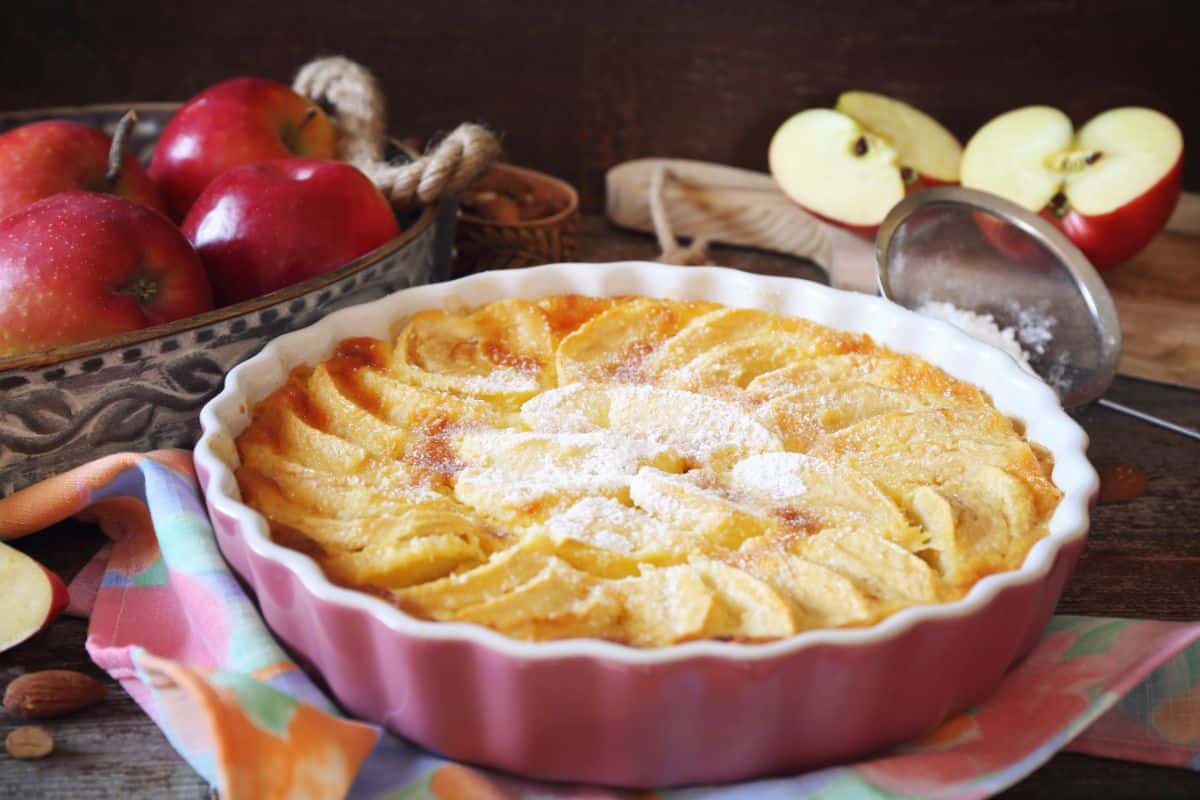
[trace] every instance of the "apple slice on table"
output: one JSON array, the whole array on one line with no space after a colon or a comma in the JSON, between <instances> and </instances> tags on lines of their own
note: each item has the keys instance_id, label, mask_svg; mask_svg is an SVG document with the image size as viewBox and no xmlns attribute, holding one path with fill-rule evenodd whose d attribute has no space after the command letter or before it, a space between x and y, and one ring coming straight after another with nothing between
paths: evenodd
<instances>
[{"instance_id":1,"label":"apple slice on table","mask_svg":"<svg viewBox=\"0 0 1200 800\"><path fill-rule=\"evenodd\" d=\"M59 577L19 550L0 542L0 653L26 640L44 628L67 606L69 598L66 586Z\"/></svg>"},{"instance_id":2,"label":"apple slice on table","mask_svg":"<svg viewBox=\"0 0 1200 800\"><path fill-rule=\"evenodd\" d=\"M855 91L841 94L835 109L808 109L790 118L776 131L769 148L770 171L783 192L804 209L825 220L871 238L889 211L909 192L931 185L958 183L962 147L955 137L934 119L914 107L882 95Z\"/></svg>"},{"instance_id":3,"label":"apple slice on table","mask_svg":"<svg viewBox=\"0 0 1200 800\"><path fill-rule=\"evenodd\" d=\"M1169 117L1151 109L1135 107L1118 108L1101 113L1076 132L1069 118L1055 107L1033 106L1007 112L985 124L969 141L962 160L962 185L997 194L1051 220L1080 248L1098 270L1109 268L1134 256L1165 226L1181 193L1183 141L1179 128Z\"/></svg>"}]
</instances>

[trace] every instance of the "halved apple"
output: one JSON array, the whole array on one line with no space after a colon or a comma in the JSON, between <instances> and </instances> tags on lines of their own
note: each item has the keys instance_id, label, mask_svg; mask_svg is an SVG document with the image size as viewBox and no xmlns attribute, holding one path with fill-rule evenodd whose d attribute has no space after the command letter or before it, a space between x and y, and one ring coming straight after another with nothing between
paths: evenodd
<instances>
[{"instance_id":1,"label":"halved apple","mask_svg":"<svg viewBox=\"0 0 1200 800\"><path fill-rule=\"evenodd\" d=\"M809 109L791 117L776 131L769 148L769 169L783 192L804 209L825 220L871 238L887 214L907 193L931 185L958 183L962 147L956 138L934 119L908 104L877 94L852 90L841 95L834 109Z\"/></svg>"},{"instance_id":2,"label":"halved apple","mask_svg":"<svg viewBox=\"0 0 1200 800\"><path fill-rule=\"evenodd\" d=\"M67 606L69 598L65 584L59 577L22 552L0 542L0 653L28 639L47 625Z\"/></svg>"},{"instance_id":3,"label":"halved apple","mask_svg":"<svg viewBox=\"0 0 1200 800\"><path fill-rule=\"evenodd\" d=\"M1148 108L1124 107L1100 113L1076 132L1069 118L1056 108L1032 105L1002 114L984 125L968 142L962 161L962 185L998 194L1054 222L1084 253L1097 269L1106 269L1127 260L1138 252L1164 227L1181 193L1183 142L1179 128L1169 117Z\"/></svg>"}]
</instances>

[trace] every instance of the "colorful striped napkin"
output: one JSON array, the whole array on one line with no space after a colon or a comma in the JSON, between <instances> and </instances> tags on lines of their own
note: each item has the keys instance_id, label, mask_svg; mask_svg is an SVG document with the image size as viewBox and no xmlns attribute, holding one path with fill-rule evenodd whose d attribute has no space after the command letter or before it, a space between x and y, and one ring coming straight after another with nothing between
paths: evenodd
<instances>
[{"instance_id":1,"label":"colorful striped napkin","mask_svg":"<svg viewBox=\"0 0 1200 800\"><path fill-rule=\"evenodd\" d=\"M594 788L543 785L460 765L436 757L372 725L347 719L283 652L220 555L198 489L189 452L161 451L145 455L124 454L105 458L0 500L0 539L22 536L77 514L97 521L113 541L71 584L72 606L91 615L87 647L94 661L116 678L162 729L179 753L227 799L352 797L364 800L588 798L713 798L982 798L1013 785L1062 749L1200 770L1200 624L1056 616L1035 651L1015 668L989 701L949 720L923 738L874 759L799 775L741 784L632 794Z\"/></svg>"}]
</instances>

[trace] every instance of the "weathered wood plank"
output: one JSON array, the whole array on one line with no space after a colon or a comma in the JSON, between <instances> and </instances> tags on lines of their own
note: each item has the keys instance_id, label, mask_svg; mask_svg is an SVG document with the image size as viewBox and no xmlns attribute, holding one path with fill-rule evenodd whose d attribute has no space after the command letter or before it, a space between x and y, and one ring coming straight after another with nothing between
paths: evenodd
<instances>
[{"instance_id":1,"label":"weathered wood plank","mask_svg":"<svg viewBox=\"0 0 1200 800\"><path fill-rule=\"evenodd\" d=\"M77 619L61 618L31 641L0 655L0 685L27 671L52 668L78 669L102 678L110 690L107 699L97 706L63 718L41 722L55 738L55 751L45 759L34 761L16 761L0 751L0 798L169 798L173 800L210 800L210 788L175 752L165 737L117 683L92 665L84 649L86 622ZM30 550L60 550L60 555L71 551L60 541L72 536L71 524L35 537L45 540ZM22 722L0 711L0 738ZM53 548L43 542L60 539Z\"/></svg>"}]
</instances>

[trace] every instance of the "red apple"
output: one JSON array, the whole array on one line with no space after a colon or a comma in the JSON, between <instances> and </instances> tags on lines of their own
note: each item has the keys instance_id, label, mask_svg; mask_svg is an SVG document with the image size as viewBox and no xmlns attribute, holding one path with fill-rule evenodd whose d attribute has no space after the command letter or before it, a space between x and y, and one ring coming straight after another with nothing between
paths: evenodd
<instances>
[{"instance_id":1,"label":"red apple","mask_svg":"<svg viewBox=\"0 0 1200 800\"><path fill-rule=\"evenodd\" d=\"M1047 106L1033 106L1010 111L988 122L972 137L964 153L962 167L963 185L1000 195L1054 222L1084 253L1098 270L1106 269L1131 258L1165 226L1181 193L1183 141L1179 128L1169 117L1151 109L1132 107L1114 109L1098 115L1076 132L1066 114Z\"/></svg>"},{"instance_id":2,"label":"red apple","mask_svg":"<svg viewBox=\"0 0 1200 800\"><path fill-rule=\"evenodd\" d=\"M199 253L210 276L217 302L230 304L276 290L335 269L397 237L399 229L391 208L384 196L361 171L343 162L302 159L286 159L232 169L214 180L195 202L183 225L183 231Z\"/></svg>"},{"instance_id":3,"label":"red apple","mask_svg":"<svg viewBox=\"0 0 1200 800\"><path fill-rule=\"evenodd\" d=\"M210 181L229 169L248 164L296 156L327 159L335 155L335 130L328 116L317 106L282 83L260 78L240 77L215 85L190 100L171 118L156 146L148 172L164 191L173 217L180 221Z\"/></svg>"},{"instance_id":4,"label":"red apple","mask_svg":"<svg viewBox=\"0 0 1200 800\"><path fill-rule=\"evenodd\" d=\"M782 191L801 207L820 218L871 238L885 216L906 194L927 186L958 183L962 148L956 138L932 118L908 104L877 94L855 91L841 94L835 109L809 109L789 118L774 134L768 151L770 170Z\"/></svg>"},{"instance_id":5,"label":"red apple","mask_svg":"<svg viewBox=\"0 0 1200 800\"><path fill-rule=\"evenodd\" d=\"M211 293L202 264L183 234L163 215L137 203L110 195L78 192L53 195L0 220L0 357L113 335L193 315L212 308Z\"/></svg>"},{"instance_id":6,"label":"red apple","mask_svg":"<svg viewBox=\"0 0 1200 800\"><path fill-rule=\"evenodd\" d=\"M47 626L68 605L69 597L66 587L60 578L23 552L0 542L0 653L26 640Z\"/></svg>"},{"instance_id":7,"label":"red apple","mask_svg":"<svg viewBox=\"0 0 1200 800\"><path fill-rule=\"evenodd\" d=\"M58 193L78 191L104 192L122 196L163 212L166 207L161 195L136 158L122 147L129 128L137 119L131 116L122 120L120 132L112 138L96 128L66 120L51 120L27 124L0 135L0 219L37 201ZM110 152L116 146L122 154L118 169L110 176Z\"/></svg>"}]
</instances>

